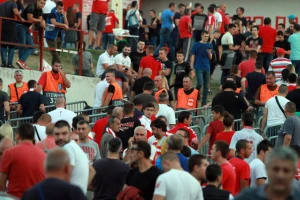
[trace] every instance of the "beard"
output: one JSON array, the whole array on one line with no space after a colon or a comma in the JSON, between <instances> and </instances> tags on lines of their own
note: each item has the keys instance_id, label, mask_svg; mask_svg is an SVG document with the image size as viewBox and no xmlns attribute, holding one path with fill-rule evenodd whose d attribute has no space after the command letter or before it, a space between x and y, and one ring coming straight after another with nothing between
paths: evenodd
<instances>
[{"instance_id":1,"label":"beard","mask_svg":"<svg viewBox=\"0 0 300 200\"><path fill-rule=\"evenodd\" d=\"M57 146L63 147L65 144L69 143L69 141L60 140L56 140L55 142Z\"/></svg>"}]
</instances>

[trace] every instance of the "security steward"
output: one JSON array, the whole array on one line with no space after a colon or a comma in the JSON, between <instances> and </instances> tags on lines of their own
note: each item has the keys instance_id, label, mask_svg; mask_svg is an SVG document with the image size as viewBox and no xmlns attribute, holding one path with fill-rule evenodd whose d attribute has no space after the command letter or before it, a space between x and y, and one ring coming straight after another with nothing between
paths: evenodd
<instances>
[{"instance_id":1,"label":"security steward","mask_svg":"<svg viewBox=\"0 0 300 200\"><path fill-rule=\"evenodd\" d=\"M104 95L103 101L103 106L113 105L114 106L123 106L124 104L123 94L122 89L116 81L115 78L115 70L111 69L107 69L105 77L106 77L106 80L109 84L108 88L105 90Z\"/></svg>"},{"instance_id":2,"label":"security steward","mask_svg":"<svg viewBox=\"0 0 300 200\"><path fill-rule=\"evenodd\" d=\"M15 83L12 83L8 85L8 96L10 100L10 103L18 102L18 101L23 94L29 91L29 89L27 83L28 82L23 82L23 75L22 71L18 70L16 70L14 74Z\"/></svg>"},{"instance_id":3,"label":"security steward","mask_svg":"<svg viewBox=\"0 0 300 200\"><path fill-rule=\"evenodd\" d=\"M181 88L179 89L177 94L178 96L177 104L176 106L177 110L180 109L195 109L200 107L200 94L198 90L194 88L192 88L192 80L190 76L185 76L183 79L183 88Z\"/></svg>"}]
</instances>

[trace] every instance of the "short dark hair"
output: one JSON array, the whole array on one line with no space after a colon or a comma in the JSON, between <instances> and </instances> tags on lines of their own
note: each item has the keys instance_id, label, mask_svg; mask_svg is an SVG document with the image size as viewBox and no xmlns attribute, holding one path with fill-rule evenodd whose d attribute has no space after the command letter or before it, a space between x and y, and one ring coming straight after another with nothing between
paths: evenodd
<instances>
[{"instance_id":1,"label":"short dark hair","mask_svg":"<svg viewBox=\"0 0 300 200\"><path fill-rule=\"evenodd\" d=\"M116 106L111 105L109 107L108 105L107 111L107 115L110 116L111 116L115 107Z\"/></svg>"},{"instance_id":2,"label":"short dark hair","mask_svg":"<svg viewBox=\"0 0 300 200\"><path fill-rule=\"evenodd\" d=\"M112 153L118 153L122 147L122 141L118 138L112 138L108 141L107 145L108 151Z\"/></svg>"},{"instance_id":3,"label":"short dark hair","mask_svg":"<svg viewBox=\"0 0 300 200\"><path fill-rule=\"evenodd\" d=\"M267 16L264 20L264 24L266 25L270 25L271 23L271 19L268 17Z\"/></svg>"},{"instance_id":4,"label":"short dark hair","mask_svg":"<svg viewBox=\"0 0 300 200\"><path fill-rule=\"evenodd\" d=\"M225 89L230 88L235 91L237 88L235 83L234 82L234 81L229 80L225 80L222 86L222 89L225 90Z\"/></svg>"},{"instance_id":5,"label":"short dark hair","mask_svg":"<svg viewBox=\"0 0 300 200\"><path fill-rule=\"evenodd\" d=\"M277 34L277 36L284 36L284 35L283 31L278 31Z\"/></svg>"},{"instance_id":6,"label":"short dark hair","mask_svg":"<svg viewBox=\"0 0 300 200\"><path fill-rule=\"evenodd\" d=\"M80 120L79 122L78 120L77 126L80 125L84 125L85 124L89 127L90 127L90 123L88 121L84 120Z\"/></svg>"},{"instance_id":7,"label":"short dark hair","mask_svg":"<svg viewBox=\"0 0 300 200\"><path fill-rule=\"evenodd\" d=\"M216 113L220 113L222 117L224 114L225 110L223 106L221 105L217 105L213 107L211 108L213 109L210 109Z\"/></svg>"},{"instance_id":8,"label":"short dark hair","mask_svg":"<svg viewBox=\"0 0 300 200\"><path fill-rule=\"evenodd\" d=\"M133 8L137 6L137 1L132 1L131 4L132 9Z\"/></svg>"},{"instance_id":9,"label":"short dark hair","mask_svg":"<svg viewBox=\"0 0 300 200\"><path fill-rule=\"evenodd\" d=\"M243 7L238 7L237 9L241 10L242 13L244 13L244 11L245 11Z\"/></svg>"},{"instance_id":10,"label":"short dark hair","mask_svg":"<svg viewBox=\"0 0 300 200\"><path fill-rule=\"evenodd\" d=\"M184 54L182 50L179 50L179 52L178 50L176 54L182 54L184 57Z\"/></svg>"},{"instance_id":11,"label":"short dark hair","mask_svg":"<svg viewBox=\"0 0 300 200\"><path fill-rule=\"evenodd\" d=\"M297 79L297 75L293 73L291 73L288 75L288 79L289 83L296 83Z\"/></svg>"},{"instance_id":12,"label":"short dark hair","mask_svg":"<svg viewBox=\"0 0 300 200\"><path fill-rule=\"evenodd\" d=\"M58 1L57 3L56 1L56 7L63 7L64 5L62 1Z\"/></svg>"},{"instance_id":13,"label":"short dark hair","mask_svg":"<svg viewBox=\"0 0 300 200\"><path fill-rule=\"evenodd\" d=\"M202 35L208 34L210 33L206 30L203 30L201 34Z\"/></svg>"},{"instance_id":14,"label":"short dark hair","mask_svg":"<svg viewBox=\"0 0 300 200\"><path fill-rule=\"evenodd\" d=\"M32 123L34 124L37 123L38 119L44 114L47 112L41 111L36 111L36 113L35 111L32 119Z\"/></svg>"},{"instance_id":15,"label":"short dark hair","mask_svg":"<svg viewBox=\"0 0 300 200\"><path fill-rule=\"evenodd\" d=\"M77 129L77 125L79 121L83 120L85 119L81 116L75 116L72 120L72 127L73 129Z\"/></svg>"},{"instance_id":16,"label":"short dark hair","mask_svg":"<svg viewBox=\"0 0 300 200\"><path fill-rule=\"evenodd\" d=\"M195 155L190 156L188 162L188 168L189 172L192 172L195 165L200 166L202 165L202 161L206 159L208 159L203 155L199 154L195 154Z\"/></svg>"},{"instance_id":17,"label":"short dark hair","mask_svg":"<svg viewBox=\"0 0 300 200\"><path fill-rule=\"evenodd\" d=\"M149 159L151 154L151 146L147 143L149 142L142 141L138 141L132 144L136 144L138 149L138 151L142 151L144 153L144 157L147 159Z\"/></svg>"},{"instance_id":18,"label":"short dark hair","mask_svg":"<svg viewBox=\"0 0 300 200\"><path fill-rule=\"evenodd\" d=\"M178 6L178 8L187 7L183 4L181 2Z\"/></svg>"},{"instance_id":19,"label":"short dark hair","mask_svg":"<svg viewBox=\"0 0 300 200\"><path fill-rule=\"evenodd\" d=\"M202 5L199 3L195 3L194 8L200 7Z\"/></svg>"},{"instance_id":20,"label":"short dark hair","mask_svg":"<svg viewBox=\"0 0 300 200\"><path fill-rule=\"evenodd\" d=\"M262 69L263 68L263 64L262 61L258 60L257 62L256 60L255 67L257 69Z\"/></svg>"},{"instance_id":21,"label":"short dark hair","mask_svg":"<svg viewBox=\"0 0 300 200\"><path fill-rule=\"evenodd\" d=\"M215 8L213 9L217 8L216 4L210 4L210 8L211 7Z\"/></svg>"},{"instance_id":22,"label":"short dark hair","mask_svg":"<svg viewBox=\"0 0 300 200\"><path fill-rule=\"evenodd\" d=\"M176 6L175 5L175 3L173 2L169 4L169 8Z\"/></svg>"},{"instance_id":23,"label":"short dark hair","mask_svg":"<svg viewBox=\"0 0 300 200\"><path fill-rule=\"evenodd\" d=\"M209 6L208 9L207 9L209 13L214 13L215 8L211 6Z\"/></svg>"},{"instance_id":24,"label":"short dark hair","mask_svg":"<svg viewBox=\"0 0 300 200\"><path fill-rule=\"evenodd\" d=\"M143 104L143 100L140 98L138 97L133 99L133 104L136 106L142 105Z\"/></svg>"},{"instance_id":25,"label":"short dark hair","mask_svg":"<svg viewBox=\"0 0 300 200\"><path fill-rule=\"evenodd\" d=\"M55 63L61 63L60 59L56 57L53 57L52 60L51 64L52 64L53 67ZM58 1L58 3L59 3L59 2Z\"/></svg>"},{"instance_id":26,"label":"short dark hair","mask_svg":"<svg viewBox=\"0 0 300 200\"><path fill-rule=\"evenodd\" d=\"M123 107L123 111L124 115L128 115L132 113L133 113L134 109L134 104L131 102L125 102Z\"/></svg>"},{"instance_id":27,"label":"short dark hair","mask_svg":"<svg viewBox=\"0 0 300 200\"><path fill-rule=\"evenodd\" d=\"M233 23L232 23L228 25L228 29L236 28L236 25Z\"/></svg>"},{"instance_id":28,"label":"short dark hair","mask_svg":"<svg viewBox=\"0 0 300 200\"><path fill-rule=\"evenodd\" d=\"M236 143L236 151L239 153L242 149L246 149L247 148L247 144L250 142L244 139L242 139L240 140Z\"/></svg>"},{"instance_id":29,"label":"short dark hair","mask_svg":"<svg viewBox=\"0 0 300 200\"><path fill-rule=\"evenodd\" d=\"M254 121L253 115L251 113L247 112L243 114L242 117L242 122L243 122L245 126L252 126Z\"/></svg>"},{"instance_id":30,"label":"short dark hair","mask_svg":"<svg viewBox=\"0 0 300 200\"><path fill-rule=\"evenodd\" d=\"M154 10L150 10L151 13L152 11L155 15L156 11Z\"/></svg>"},{"instance_id":31,"label":"short dark hair","mask_svg":"<svg viewBox=\"0 0 300 200\"><path fill-rule=\"evenodd\" d=\"M271 142L267 139L263 140L258 143L256 151L257 151L257 156L260 152L261 151L265 152L269 150L269 148L272 148L272 146Z\"/></svg>"},{"instance_id":32,"label":"short dark hair","mask_svg":"<svg viewBox=\"0 0 300 200\"><path fill-rule=\"evenodd\" d=\"M220 166L216 164L213 164L209 165L206 169L206 173L205 171L207 181L212 182L213 182L217 181L218 177L222 175L222 170Z\"/></svg>"},{"instance_id":33,"label":"short dark hair","mask_svg":"<svg viewBox=\"0 0 300 200\"><path fill-rule=\"evenodd\" d=\"M285 24L281 23L279 23L278 26L283 26L281 27L285 28Z\"/></svg>"},{"instance_id":34,"label":"short dark hair","mask_svg":"<svg viewBox=\"0 0 300 200\"><path fill-rule=\"evenodd\" d=\"M34 80L29 80L27 84L28 86L28 88L34 88L35 87L37 82Z\"/></svg>"},{"instance_id":35,"label":"short dark hair","mask_svg":"<svg viewBox=\"0 0 300 200\"><path fill-rule=\"evenodd\" d=\"M110 117L109 117L108 121L108 125L110 125L114 123L115 123L115 119L121 120L116 116L112 116Z\"/></svg>"},{"instance_id":36,"label":"short dark hair","mask_svg":"<svg viewBox=\"0 0 300 200\"><path fill-rule=\"evenodd\" d=\"M191 10L189 9L185 9L184 11L184 15L189 15L191 12Z\"/></svg>"},{"instance_id":37,"label":"short dark hair","mask_svg":"<svg viewBox=\"0 0 300 200\"><path fill-rule=\"evenodd\" d=\"M266 74L266 76L273 75L271 76L275 77L275 72L273 71L268 71Z\"/></svg>"},{"instance_id":38,"label":"short dark hair","mask_svg":"<svg viewBox=\"0 0 300 200\"><path fill-rule=\"evenodd\" d=\"M29 140L34 141L34 134L35 136L34 127L29 123L22 123L24 124L20 124L17 129L16 132L20 137L23 140Z\"/></svg>"},{"instance_id":39,"label":"short dark hair","mask_svg":"<svg viewBox=\"0 0 300 200\"><path fill-rule=\"evenodd\" d=\"M163 120L159 119L155 119L155 120L151 122L150 127L153 127L162 129L163 132L166 132L167 130L167 126L165 122Z\"/></svg>"},{"instance_id":40,"label":"short dark hair","mask_svg":"<svg viewBox=\"0 0 300 200\"><path fill-rule=\"evenodd\" d=\"M115 77L115 74L116 70L114 69L107 69L105 73L105 74L110 73L112 73Z\"/></svg>"},{"instance_id":41,"label":"short dark hair","mask_svg":"<svg viewBox=\"0 0 300 200\"><path fill-rule=\"evenodd\" d=\"M143 87L143 90L151 91L155 88L153 82L151 81L147 82L146 82Z\"/></svg>"},{"instance_id":42,"label":"short dark hair","mask_svg":"<svg viewBox=\"0 0 300 200\"><path fill-rule=\"evenodd\" d=\"M300 30L300 25L299 24L295 24L294 27L295 31L299 32Z\"/></svg>"},{"instance_id":43,"label":"short dark hair","mask_svg":"<svg viewBox=\"0 0 300 200\"><path fill-rule=\"evenodd\" d=\"M258 53L257 52L256 50L251 50L249 53L249 57L252 58L257 58Z\"/></svg>"},{"instance_id":44,"label":"short dark hair","mask_svg":"<svg viewBox=\"0 0 300 200\"><path fill-rule=\"evenodd\" d=\"M70 126L68 122L64 120L60 120L58 121L54 124L54 128L59 128L68 127L69 131L70 130Z\"/></svg>"},{"instance_id":45,"label":"short dark hair","mask_svg":"<svg viewBox=\"0 0 300 200\"><path fill-rule=\"evenodd\" d=\"M184 119L188 119L191 115L191 113L187 111L181 111L178 116L178 122L179 122L183 123L184 121Z\"/></svg>"},{"instance_id":46,"label":"short dark hair","mask_svg":"<svg viewBox=\"0 0 300 200\"><path fill-rule=\"evenodd\" d=\"M258 32L259 30L259 26L255 25L251 27L251 32L253 28L256 28Z\"/></svg>"},{"instance_id":47,"label":"short dark hair","mask_svg":"<svg viewBox=\"0 0 300 200\"><path fill-rule=\"evenodd\" d=\"M155 110L155 107L153 103L148 103L145 107L144 109L149 108L154 108Z\"/></svg>"},{"instance_id":48,"label":"short dark hair","mask_svg":"<svg viewBox=\"0 0 300 200\"><path fill-rule=\"evenodd\" d=\"M229 146L227 142L220 140L218 141L217 141L213 144L215 144L216 151L220 151L222 157L225 158L226 158L229 151Z\"/></svg>"},{"instance_id":49,"label":"short dark hair","mask_svg":"<svg viewBox=\"0 0 300 200\"><path fill-rule=\"evenodd\" d=\"M176 131L183 131L185 133L185 137L188 138L190 137L190 135L189 131L185 128L180 128Z\"/></svg>"},{"instance_id":50,"label":"short dark hair","mask_svg":"<svg viewBox=\"0 0 300 200\"><path fill-rule=\"evenodd\" d=\"M234 121L234 118L229 112L225 111L223 117L223 123L225 127L229 127L233 125Z\"/></svg>"},{"instance_id":51,"label":"short dark hair","mask_svg":"<svg viewBox=\"0 0 300 200\"><path fill-rule=\"evenodd\" d=\"M295 113L296 111L296 104L292 102L287 102L285 106L285 110L290 113Z\"/></svg>"},{"instance_id":52,"label":"short dark hair","mask_svg":"<svg viewBox=\"0 0 300 200\"><path fill-rule=\"evenodd\" d=\"M297 80L297 86L300 86L300 77L298 77Z\"/></svg>"}]
</instances>

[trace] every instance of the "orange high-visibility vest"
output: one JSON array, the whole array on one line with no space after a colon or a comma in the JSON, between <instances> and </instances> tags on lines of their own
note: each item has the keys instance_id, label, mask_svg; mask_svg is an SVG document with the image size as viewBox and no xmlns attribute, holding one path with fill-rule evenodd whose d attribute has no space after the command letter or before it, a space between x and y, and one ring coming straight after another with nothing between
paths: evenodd
<instances>
[{"instance_id":1,"label":"orange high-visibility vest","mask_svg":"<svg viewBox=\"0 0 300 200\"><path fill-rule=\"evenodd\" d=\"M260 101L262 102L266 102L271 98L276 95L278 95L279 86L277 85L276 89L274 91L270 91L267 86L267 84L263 84L261 87L260 92Z\"/></svg>"},{"instance_id":2,"label":"orange high-visibility vest","mask_svg":"<svg viewBox=\"0 0 300 200\"><path fill-rule=\"evenodd\" d=\"M241 88L238 88L234 91L238 94L241 92Z\"/></svg>"},{"instance_id":3,"label":"orange high-visibility vest","mask_svg":"<svg viewBox=\"0 0 300 200\"><path fill-rule=\"evenodd\" d=\"M111 100L112 101L112 105L117 106L122 106L124 104L123 97L122 89L121 88L117 82L114 82L110 84L114 86L114 89L115 87L114 93ZM108 92L108 88L107 87L103 96L106 97L104 98L103 99L103 104L105 100L107 96Z\"/></svg>"},{"instance_id":4,"label":"orange high-visibility vest","mask_svg":"<svg viewBox=\"0 0 300 200\"><path fill-rule=\"evenodd\" d=\"M178 90L177 97L178 97L177 104L177 109L180 108L189 109L193 109L197 107L197 101L199 93L197 92L200 92L196 89L194 89L192 93L188 95L186 94L185 93L183 88L181 88Z\"/></svg>"},{"instance_id":5,"label":"orange high-visibility vest","mask_svg":"<svg viewBox=\"0 0 300 200\"><path fill-rule=\"evenodd\" d=\"M16 83L12 83L8 85L10 92L10 102L17 102L23 94L29 91L29 89L27 83L28 82L23 82L23 85L20 87L16 87Z\"/></svg>"},{"instance_id":6,"label":"orange high-visibility vest","mask_svg":"<svg viewBox=\"0 0 300 200\"><path fill-rule=\"evenodd\" d=\"M45 72L47 76L46 80L46 84L43 90L44 101L45 105L51 105L55 104L56 98L59 96L65 96L66 91L64 87L64 82L62 77L59 73L59 79L57 80L54 78L51 71L47 71L49 72Z\"/></svg>"}]
</instances>

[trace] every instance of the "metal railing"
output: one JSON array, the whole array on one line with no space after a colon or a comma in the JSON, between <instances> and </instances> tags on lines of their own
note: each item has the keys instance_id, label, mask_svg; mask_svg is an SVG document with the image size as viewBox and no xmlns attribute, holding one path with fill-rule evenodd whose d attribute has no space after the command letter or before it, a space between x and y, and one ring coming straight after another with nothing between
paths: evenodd
<instances>
[{"instance_id":1,"label":"metal railing","mask_svg":"<svg viewBox=\"0 0 300 200\"><path fill-rule=\"evenodd\" d=\"M30 48L35 48L40 50L39 56L40 56L39 62L40 68L39 66L39 71L43 71L44 50L57 51L58 49L48 47L44 47L44 39L45 29L44 27L40 27L38 37L39 35L39 44L37 45L32 45L22 44L14 42L7 42L0 40L0 47L3 45L18 46ZM82 49L84 38L84 31L72 28L68 28L67 30L71 30L73 31L80 32L80 36L79 43L80 47L78 52L79 58L79 75L82 75L82 65L83 59L82 61L83 49ZM1 17L0 18L0 39L2 38L2 30L3 20L8 21L13 21L19 24L26 23L35 24L39 24L39 22L23 21L22 23L20 20L11 18ZM70 52L69 50L59 49L60 52ZM55 27L63 29L59 26L54 26ZM46 26L48 26L47 23Z\"/></svg>"},{"instance_id":2,"label":"metal railing","mask_svg":"<svg viewBox=\"0 0 300 200\"><path fill-rule=\"evenodd\" d=\"M279 135L278 134L278 132L283 125L284 124L276 124L278 125L268 126L264 129L264 131L263 135L267 138L275 136Z\"/></svg>"}]
</instances>

